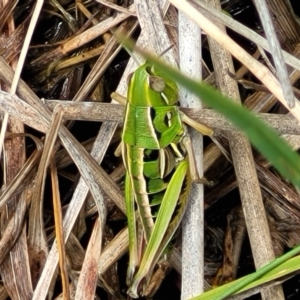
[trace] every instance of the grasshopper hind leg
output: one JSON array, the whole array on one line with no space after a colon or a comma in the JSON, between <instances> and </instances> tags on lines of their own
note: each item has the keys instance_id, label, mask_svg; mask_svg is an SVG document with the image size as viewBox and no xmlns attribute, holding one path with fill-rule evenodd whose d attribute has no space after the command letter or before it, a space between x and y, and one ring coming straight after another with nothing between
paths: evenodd
<instances>
[{"instance_id":1,"label":"grasshopper hind leg","mask_svg":"<svg viewBox=\"0 0 300 300\"><path fill-rule=\"evenodd\" d=\"M134 200L134 195L130 179L128 173L126 173L125 184L125 188L126 212L128 223L129 246L129 263L127 271L127 276L126 281L129 286L135 274L139 264L139 260L137 240L137 230L135 213Z\"/></svg>"},{"instance_id":2,"label":"grasshopper hind leg","mask_svg":"<svg viewBox=\"0 0 300 300\"><path fill-rule=\"evenodd\" d=\"M183 137L182 141L183 147L184 145L186 152L187 150L189 164L189 168L192 181L203 184L208 186L212 186L213 185L213 181L209 181L205 178L200 176L198 172L196 167L196 163L194 153L192 146L191 140L189 135L187 134Z\"/></svg>"},{"instance_id":3,"label":"grasshopper hind leg","mask_svg":"<svg viewBox=\"0 0 300 300\"><path fill-rule=\"evenodd\" d=\"M184 123L187 124L196 130L203 135L208 136L211 138L211 139L216 145L227 159L230 163L231 162L230 155L226 149L222 146L214 136L214 132L213 129L203 124L197 122L192 119L182 112L180 112L181 118Z\"/></svg>"}]
</instances>

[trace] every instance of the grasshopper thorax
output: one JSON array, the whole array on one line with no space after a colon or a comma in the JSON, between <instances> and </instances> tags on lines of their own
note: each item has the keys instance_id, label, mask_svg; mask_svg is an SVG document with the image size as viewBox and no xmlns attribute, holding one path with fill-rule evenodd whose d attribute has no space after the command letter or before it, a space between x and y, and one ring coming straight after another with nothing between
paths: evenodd
<instances>
[{"instance_id":1,"label":"grasshopper thorax","mask_svg":"<svg viewBox=\"0 0 300 300\"><path fill-rule=\"evenodd\" d=\"M162 77L160 73L149 64L145 63L134 72L129 81L128 94L128 101L126 107L124 122L124 130L122 134L122 140L129 145L140 148L149 149L159 149L167 147L170 143L174 143L179 141L183 133L183 127L177 105L178 97L178 90L175 83Z\"/></svg>"},{"instance_id":2,"label":"grasshopper thorax","mask_svg":"<svg viewBox=\"0 0 300 300\"><path fill-rule=\"evenodd\" d=\"M128 99L130 104L138 106L146 106L150 107L161 106L169 106L176 105L178 101L178 89L175 83L169 80L163 78L163 77L159 71L149 64L145 63L136 70L130 79L129 83L128 92Z\"/></svg>"}]
</instances>

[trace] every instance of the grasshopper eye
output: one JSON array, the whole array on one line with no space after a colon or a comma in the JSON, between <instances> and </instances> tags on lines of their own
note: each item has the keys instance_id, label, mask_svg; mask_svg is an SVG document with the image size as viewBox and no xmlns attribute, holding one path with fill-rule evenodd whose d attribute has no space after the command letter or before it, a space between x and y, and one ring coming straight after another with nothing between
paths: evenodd
<instances>
[{"instance_id":1,"label":"grasshopper eye","mask_svg":"<svg viewBox=\"0 0 300 300\"><path fill-rule=\"evenodd\" d=\"M150 88L156 92L163 92L166 86L165 82L161 77L155 76L149 76L148 79L148 84Z\"/></svg>"},{"instance_id":2,"label":"grasshopper eye","mask_svg":"<svg viewBox=\"0 0 300 300\"><path fill-rule=\"evenodd\" d=\"M126 83L128 85L129 85L134 73L133 72L131 73L127 76Z\"/></svg>"}]
</instances>

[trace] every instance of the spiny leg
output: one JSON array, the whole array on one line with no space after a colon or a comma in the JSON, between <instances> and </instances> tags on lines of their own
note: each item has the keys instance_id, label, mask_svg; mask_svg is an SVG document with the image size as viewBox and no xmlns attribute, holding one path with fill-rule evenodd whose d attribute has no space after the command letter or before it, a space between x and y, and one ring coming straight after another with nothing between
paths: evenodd
<instances>
[{"instance_id":1,"label":"spiny leg","mask_svg":"<svg viewBox=\"0 0 300 300\"><path fill-rule=\"evenodd\" d=\"M216 145L227 159L230 163L231 162L230 155L226 149L222 146L214 136L214 130L211 128L192 119L182 112L180 112L181 118L184 123L187 124L199 132L203 135L209 136L211 139Z\"/></svg>"},{"instance_id":2,"label":"spiny leg","mask_svg":"<svg viewBox=\"0 0 300 300\"><path fill-rule=\"evenodd\" d=\"M206 184L204 185L212 186L213 184L213 182L207 180L206 178L202 177L203 178L200 177L196 166L196 162L193 149L192 146L191 140L188 134L187 134L183 137L182 141L182 145L183 144L186 150L188 155L187 155L189 162L189 168L192 181L199 183Z\"/></svg>"}]
</instances>

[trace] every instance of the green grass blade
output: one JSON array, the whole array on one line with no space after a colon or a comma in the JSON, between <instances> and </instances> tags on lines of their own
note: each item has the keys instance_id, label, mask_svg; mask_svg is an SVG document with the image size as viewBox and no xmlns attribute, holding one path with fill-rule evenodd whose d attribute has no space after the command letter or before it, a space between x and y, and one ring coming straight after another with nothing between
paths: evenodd
<instances>
[{"instance_id":1,"label":"green grass blade","mask_svg":"<svg viewBox=\"0 0 300 300\"><path fill-rule=\"evenodd\" d=\"M300 245L284 255L276 259L270 263L253 273L248 275L229 283L223 285L219 287L206 292L203 294L192 298L189 300L221 300L237 292L242 292L258 286L260 285L287 275L292 273L298 270L300 266L300 256L292 257L300 253Z\"/></svg>"}]
</instances>

